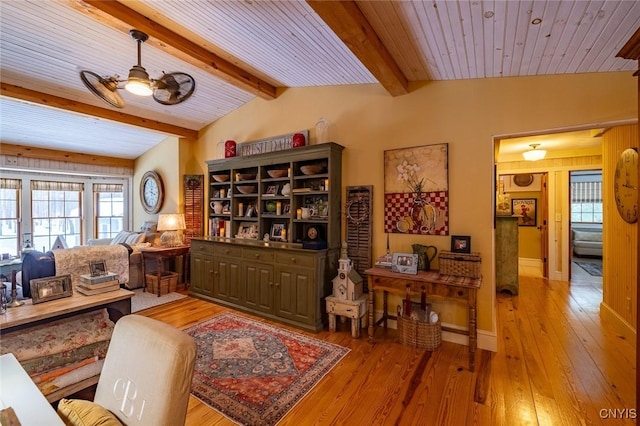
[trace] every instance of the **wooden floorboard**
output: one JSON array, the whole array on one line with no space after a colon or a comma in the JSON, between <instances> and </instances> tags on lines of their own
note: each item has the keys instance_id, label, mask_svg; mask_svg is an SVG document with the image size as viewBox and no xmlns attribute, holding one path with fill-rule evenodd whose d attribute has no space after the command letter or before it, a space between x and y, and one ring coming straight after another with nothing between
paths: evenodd
<instances>
[{"instance_id":1,"label":"wooden floorboard","mask_svg":"<svg viewBox=\"0 0 640 426\"><path fill-rule=\"evenodd\" d=\"M241 313L246 316L350 348L350 353L280 422L279 426L306 425L560 425L632 425L636 421L628 418L603 418L603 410L632 409L635 399L635 348L611 329L602 325L599 312L603 292L596 287L530 277L520 277L520 296L498 295L496 300L498 353L478 350L476 357L476 371L472 373L467 370L468 355L465 346L444 342L439 350L431 353L397 344L395 330L377 331L375 343L368 342L366 329L357 340L351 337L349 327L339 323L339 332L331 333L327 330L315 334ZM230 309L189 297L178 301L139 312L183 329L207 320ZM234 423L192 396L189 405L186 426L229 425Z\"/></svg>"}]
</instances>

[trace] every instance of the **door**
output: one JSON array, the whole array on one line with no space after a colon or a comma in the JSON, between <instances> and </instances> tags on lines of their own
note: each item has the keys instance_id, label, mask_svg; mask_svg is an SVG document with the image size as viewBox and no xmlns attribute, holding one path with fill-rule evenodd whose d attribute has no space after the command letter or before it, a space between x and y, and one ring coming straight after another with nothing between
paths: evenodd
<instances>
[{"instance_id":1,"label":"door","mask_svg":"<svg viewBox=\"0 0 640 426\"><path fill-rule=\"evenodd\" d=\"M242 300L241 287L241 269L239 263L230 258L217 258L214 263L214 271L215 277L213 293L214 291L214 297L229 301L230 302L237 303Z\"/></svg>"},{"instance_id":2,"label":"door","mask_svg":"<svg viewBox=\"0 0 640 426\"><path fill-rule=\"evenodd\" d=\"M244 264L244 275L246 284L245 301L246 306L256 310L271 313L273 309L274 289L274 274L272 265L257 263L252 263L248 262Z\"/></svg>"},{"instance_id":3,"label":"door","mask_svg":"<svg viewBox=\"0 0 640 426\"><path fill-rule=\"evenodd\" d=\"M549 250L548 221L548 192L547 183L548 173L541 173L541 186L540 209L540 224L539 228L540 232L541 256L542 266L542 274L543 278L548 278L549 274L548 268Z\"/></svg>"},{"instance_id":4,"label":"door","mask_svg":"<svg viewBox=\"0 0 640 426\"><path fill-rule=\"evenodd\" d=\"M275 312L278 316L304 323L313 324L315 309L315 303L320 303L313 296L313 289L315 289L315 272L314 270L292 266L277 266L276 271Z\"/></svg>"},{"instance_id":5,"label":"door","mask_svg":"<svg viewBox=\"0 0 640 426\"><path fill-rule=\"evenodd\" d=\"M191 257L191 282L194 292L209 296L213 296L213 284L214 280L213 269L213 260L212 256L206 255L199 253L194 253Z\"/></svg>"}]
</instances>

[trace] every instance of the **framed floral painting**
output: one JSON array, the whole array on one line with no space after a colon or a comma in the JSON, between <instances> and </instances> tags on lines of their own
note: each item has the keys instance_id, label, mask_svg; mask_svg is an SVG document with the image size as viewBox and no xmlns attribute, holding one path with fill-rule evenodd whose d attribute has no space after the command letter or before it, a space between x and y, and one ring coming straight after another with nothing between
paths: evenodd
<instances>
[{"instance_id":1,"label":"framed floral painting","mask_svg":"<svg viewBox=\"0 0 640 426\"><path fill-rule=\"evenodd\" d=\"M448 212L448 143L438 144L384 151L384 233L395 233L437 235L449 235Z\"/></svg>"}]
</instances>

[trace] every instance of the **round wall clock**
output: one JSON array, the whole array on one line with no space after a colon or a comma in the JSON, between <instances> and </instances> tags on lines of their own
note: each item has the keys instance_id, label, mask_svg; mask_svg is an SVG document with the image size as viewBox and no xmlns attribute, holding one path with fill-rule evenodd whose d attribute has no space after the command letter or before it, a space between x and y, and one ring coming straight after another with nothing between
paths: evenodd
<instances>
[{"instance_id":1,"label":"round wall clock","mask_svg":"<svg viewBox=\"0 0 640 426\"><path fill-rule=\"evenodd\" d=\"M614 190L616 205L620 215L627 223L635 223L638 219L638 153L636 149L628 148L621 153L617 163L614 180Z\"/></svg>"},{"instance_id":2,"label":"round wall clock","mask_svg":"<svg viewBox=\"0 0 640 426\"><path fill-rule=\"evenodd\" d=\"M140 197L143 208L148 214L154 214L158 212L162 206L164 198L164 189L162 180L159 174L154 171L147 171L143 176L140 185Z\"/></svg>"}]
</instances>

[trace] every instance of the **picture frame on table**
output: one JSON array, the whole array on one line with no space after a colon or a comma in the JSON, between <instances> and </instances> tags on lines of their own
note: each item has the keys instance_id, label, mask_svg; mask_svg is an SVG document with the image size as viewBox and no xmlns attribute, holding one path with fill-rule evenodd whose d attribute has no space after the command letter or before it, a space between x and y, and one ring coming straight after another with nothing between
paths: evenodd
<instances>
[{"instance_id":1,"label":"picture frame on table","mask_svg":"<svg viewBox=\"0 0 640 426\"><path fill-rule=\"evenodd\" d=\"M271 229L270 236L272 240L283 240L283 232L286 233L286 225L283 223L273 223L271 227Z\"/></svg>"},{"instance_id":2,"label":"picture frame on table","mask_svg":"<svg viewBox=\"0 0 640 426\"><path fill-rule=\"evenodd\" d=\"M451 252L456 253L471 253L470 236L459 236L455 235L451 237Z\"/></svg>"},{"instance_id":3,"label":"picture frame on table","mask_svg":"<svg viewBox=\"0 0 640 426\"><path fill-rule=\"evenodd\" d=\"M73 292L71 282L71 277L68 273L67 275L54 276L35 279L30 280L30 287L32 299L32 304L36 304L49 301L72 296Z\"/></svg>"},{"instance_id":4,"label":"picture frame on table","mask_svg":"<svg viewBox=\"0 0 640 426\"><path fill-rule=\"evenodd\" d=\"M417 275L418 267L418 255L411 253L393 253L392 260L392 271L401 273Z\"/></svg>"},{"instance_id":5,"label":"picture frame on table","mask_svg":"<svg viewBox=\"0 0 640 426\"><path fill-rule=\"evenodd\" d=\"M106 275L107 273L106 264L104 260L99 260L101 261L90 261L89 267L90 269L90 273L91 277L101 276L102 275Z\"/></svg>"}]
</instances>

